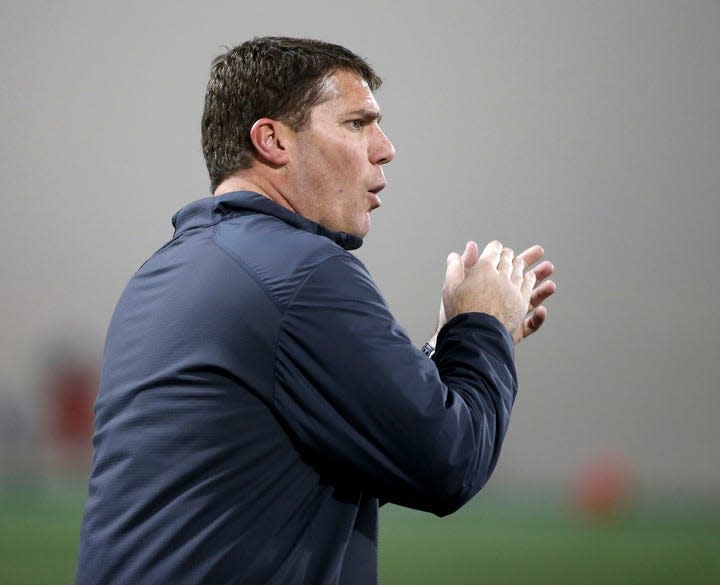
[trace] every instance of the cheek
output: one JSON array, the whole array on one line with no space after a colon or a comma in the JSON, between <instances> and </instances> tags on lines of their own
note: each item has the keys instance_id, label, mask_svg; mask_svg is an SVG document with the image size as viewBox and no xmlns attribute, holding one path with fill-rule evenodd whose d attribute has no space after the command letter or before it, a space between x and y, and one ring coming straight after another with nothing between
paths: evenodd
<instances>
[{"instance_id":1,"label":"cheek","mask_svg":"<svg viewBox=\"0 0 720 585\"><path fill-rule=\"evenodd\" d=\"M333 161L341 171L344 171L347 176L347 170L352 169L356 170L362 168L368 161L367 153L363 144L359 139L350 139L336 142L328 155L333 157Z\"/></svg>"}]
</instances>

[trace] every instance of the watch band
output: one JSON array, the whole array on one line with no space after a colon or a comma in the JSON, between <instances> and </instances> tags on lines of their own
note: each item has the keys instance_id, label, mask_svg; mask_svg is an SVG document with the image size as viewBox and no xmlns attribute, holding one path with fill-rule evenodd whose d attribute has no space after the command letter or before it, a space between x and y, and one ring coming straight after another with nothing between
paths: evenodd
<instances>
[{"instance_id":1,"label":"watch band","mask_svg":"<svg viewBox=\"0 0 720 585\"><path fill-rule=\"evenodd\" d=\"M435 352L435 348L428 342L424 344L424 345L421 349L421 350L426 356L431 357L432 357Z\"/></svg>"}]
</instances>

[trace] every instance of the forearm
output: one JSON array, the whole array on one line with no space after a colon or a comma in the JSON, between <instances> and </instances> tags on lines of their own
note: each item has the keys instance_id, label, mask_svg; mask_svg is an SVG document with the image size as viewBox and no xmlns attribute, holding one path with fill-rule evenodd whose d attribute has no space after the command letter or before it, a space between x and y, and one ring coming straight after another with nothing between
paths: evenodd
<instances>
[{"instance_id":1,"label":"forearm","mask_svg":"<svg viewBox=\"0 0 720 585\"><path fill-rule=\"evenodd\" d=\"M439 333L437 351L434 356L440 378L447 388L445 406L451 416L436 429L435 445L424 444L431 451L425 454L432 462L433 468L427 491L420 490L415 495L407 491L392 502L429 511L441 515L453 512L477 493L487 481L495 468L508 427L512 407L517 390L512 341L506 329L493 317L478 313L467 313L454 318ZM412 501L412 496L419 497L421 501Z\"/></svg>"}]
</instances>

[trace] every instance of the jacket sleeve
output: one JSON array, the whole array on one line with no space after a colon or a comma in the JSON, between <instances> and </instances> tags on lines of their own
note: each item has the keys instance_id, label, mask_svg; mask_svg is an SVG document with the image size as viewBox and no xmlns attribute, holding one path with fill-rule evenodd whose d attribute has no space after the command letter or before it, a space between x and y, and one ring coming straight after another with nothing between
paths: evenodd
<instances>
[{"instance_id":1,"label":"jacket sleeve","mask_svg":"<svg viewBox=\"0 0 720 585\"><path fill-rule=\"evenodd\" d=\"M517 388L512 341L506 329L493 317L479 313L461 314L446 324L440 333L434 361L414 347L405 331L398 325L362 263L349 254L333 257L320 264L302 285L284 314L277 345L274 406L291 436L308 460L339 483L348 481L382 500L443 515L453 512L470 499L485 484L497 462Z\"/></svg>"}]
</instances>

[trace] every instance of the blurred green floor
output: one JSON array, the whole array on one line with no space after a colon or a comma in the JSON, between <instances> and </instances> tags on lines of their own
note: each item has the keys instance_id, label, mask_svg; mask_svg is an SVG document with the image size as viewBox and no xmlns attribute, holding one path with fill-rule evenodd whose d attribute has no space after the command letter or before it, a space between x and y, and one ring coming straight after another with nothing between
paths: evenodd
<instances>
[{"instance_id":1,"label":"blurred green floor","mask_svg":"<svg viewBox=\"0 0 720 585\"><path fill-rule=\"evenodd\" d=\"M587 585L716 585L720 584L720 516L716 507L674 504L670 510L658 504L643 507L614 520L588 522L555 503L513 504L511 500L483 503L481 498L466 509L443 520L397 508L388 509L384 515L381 536L381 574L383 584L398 584Z\"/></svg>"},{"instance_id":2,"label":"blurred green floor","mask_svg":"<svg viewBox=\"0 0 720 585\"><path fill-rule=\"evenodd\" d=\"M524 585L637 585L641 584L716 585L720 583L720 511L718 507L693 503L654 504L637 507L621 518L606 522L585 522L572 515L557 502L536 500L531 503L519 496L501 497L479 495L473 503L455 515L443 519L390 506L382 508L380 543L381 582L385 585L463 584ZM0 493L0 585L68 584L73 582L84 487L58 490L14 490Z\"/></svg>"}]
</instances>

